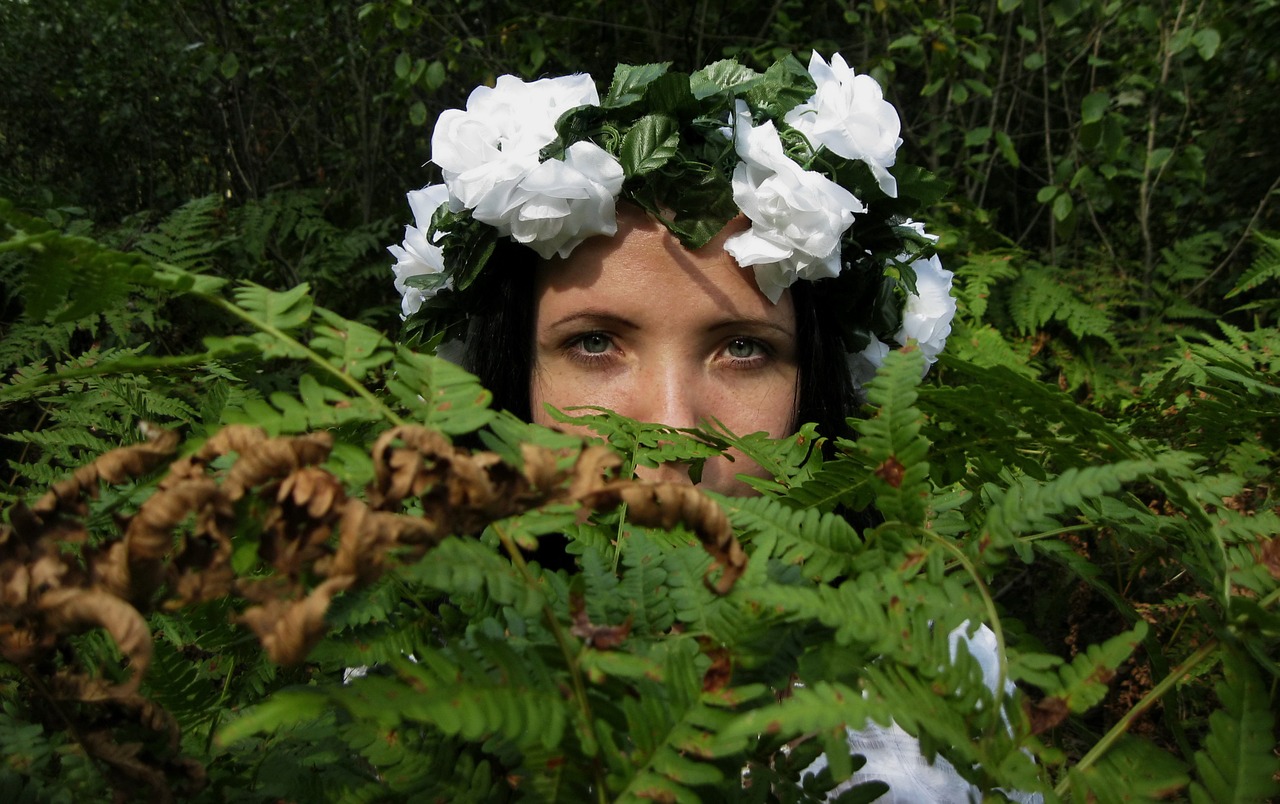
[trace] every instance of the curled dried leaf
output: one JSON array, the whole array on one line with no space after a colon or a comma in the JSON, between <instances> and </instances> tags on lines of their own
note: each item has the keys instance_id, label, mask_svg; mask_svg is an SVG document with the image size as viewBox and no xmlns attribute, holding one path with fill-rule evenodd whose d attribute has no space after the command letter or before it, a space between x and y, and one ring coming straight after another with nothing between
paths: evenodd
<instances>
[{"instance_id":1,"label":"curled dried leaf","mask_svg":"<svg viewBox=\"0 0 1280 804\"><path fill-rule=\"evenodd\" d=\"M371 509L360 500L347 500L339 524L339 546L332 560L323 565L318 564L316 568L331 577L354 576L363 584L371 581L382 574L389 552L398 547L428 548L438 544L442 536L430 520Z\"/></svg>"},{"instance_id":2,"label":"curled dried leaf","mask_svg":"<svg viewBox=\"0 0 1280 804\"><path fill-rule=\"evenodd\" d=\"M440 478L434 467L438 459L453 457L454 448L443 434L417 425L403 425L387 430L376 440L371 452L376 479L369 490L369 502L374 508L383 509L396 505L407 497L419 495Z\"/></svg>"},{"instance_id":3,"label":"curled dried leaf","mask_svg":"<svg viewBox=\"0 0 1280 804\"><path fill-rule=\"evenodd\" d=\"M283 665L295 664L303 660L314 645L323 635L326 629L324 617L333 596L351 586L355 580L354 576L348 575L328 578L301 601L274 600L247 610L238 618L253 630L272 660Z\"/></svg>"},{"instance_id":4,"label":"curled dried leaf","mask_svg":"<svg viewBox=\"0 0 1280 804\"><path fill-rule=\"evenodd\" d=\"M56 483L30 509L39 516L45 517L60 510L79 510L82 506L79 498L86 492L93 496L97 495L97 481L101 479L109 483L117 484L144 474L171 457L177 446L179 438L176 432L152 427L147 433L148 439L141 443L108 451L92 462L76 470L71 477Z\"/></svg>"},{"instance_id":5,"label":"curled dried leaf","mask_svg":"<svg viewBox=\"0 0 1280 804\"><path fill-rule=\"evenodd\" d=\"M708 586L718 594L727 594L745 570L747 558L734 534L727 517L717 504L692 486L672 483L653 483L641 481L616 481L582 496L582 503L596 509L627 503L627 518L642 526L669 529L680 523L696 534L700 542L723 572L716 582L707 579Z\"/></svg>"},{"instance_id":6,"label":"curled dried leaf","mask_svg":"<svg viewBox=\"0 0 1280 804\"><path fill-rule=\"evenodd\" d=\"M250 489L270 481L283 478L301 467L319 464L327 458L332 448L332 436L324 431L293 437L275 437L246 444L222 484L223 492L231 501L238 500Z\"/></svg>"},{"instance_id":7,"label":"curled dried leaf","mask_svg":"<svg viewBox=\"0 0 1280 804\"><path fill-rule=\"evenodd\" d=\"M135 693L151 662L153 647L149 627L138 610L120 598L104 590L98 589L61 588L47 591L38 599L38 606L50 628L63 633L74 633L99 626L106 630L129 661L132 674L128 681L110 688L109 698L122 698Z\"/></svg>"},{"instance_id":8,"label":"curled dried leaf","mask_svg":"<svg viewBox=\"0 0 1280 804\"><path fill-rule=\"evenodd\" d=\"M345 502L345 494L341 485L330 473L316 467L303 467L286 477L277 491L275 503L266 515L259 554L280 572L295 576L318 559L329 554L328 542Z\"/></svg>"},{"instance_id":9,"label":"curled dried leaf","mask_svg":"<svg viewBox=\"0 0 1280 804\"><path fill-rule=\"evenodd\" d=\"M580 454L575 463L570 483L569 496L573 499L581 499L591 492L604 488L617 468L621 467L621 459L611 448L597 444L586 447Z\"/></svg>"}]
</instances>

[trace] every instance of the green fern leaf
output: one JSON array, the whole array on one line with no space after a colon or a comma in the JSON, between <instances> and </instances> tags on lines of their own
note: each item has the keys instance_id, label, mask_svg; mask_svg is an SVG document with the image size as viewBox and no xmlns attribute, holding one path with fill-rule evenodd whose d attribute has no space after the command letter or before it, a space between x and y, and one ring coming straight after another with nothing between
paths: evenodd
<instances>
[{"instance_id":1,"label":"green fern leaf","mask_svg":"<svg viewBox=\"0 0 1280 804\"><path fill-rule=\"evenodd\" d=\"M1032 665L1014 663L1011 667L1017 678L1036 684L1050 697L1055 698L1075 713L1085 712L1100 702L1108 692L1107 682L1114 676L1114 672L1142 642L1148 631L1147 624L1140 619L1132 630L1124 632L1100 644L1091 645L1068 664L1057 668L1056 672L1033 669Z\"/></svg>"},{"instance_id":2,"label":"green fern leaf","mask_svg":"<svg viewBox=\"0 0 1280 804\"><path fill-rule=\"evenodd\" d=\"M772 557L786 564L799 566L805 577L816 582L828 582L842 575L849 574L857 564L865 546L857 531L841 516L823 513L814 508L797 510L767 498L759 497L723 501L736 530L745 538L758 545L753 557ZM768 546L767 551L762 543L766 538Z\"/></svg>"},{"instance_id":3,"label":"green fern leaf","mask_svg":"<svg viewBox=\"0 0 1280 804\"><path fill-rule=\"evenodd\" d=\"M497 604L513 606L523 617L537 616L546 602L541 588L529 586L517 570L487 547L475 541L461 538L451 538L445 540L421 561L400 571L406 580L424 584L445 593L464 598L483 593Z\"/></svg>"},{"instance_id":4,"label":"green fern leaf","mask_svg":"<svg viewBox=\"0 0 1280 804\"><path fill-rule=\"evenodd\" d=\"M245 283L235 289L234 295L237 305L250 314L259 324L285 332L297 329L310 319L313 307L309 284L303 283L287 291L277 292L253 283Z\"/></svg>"},{"instance_id":5,"label":"green fern leaf","mask_svg":"<svg viewBox=\"0 0 1280 804\"><path fill-rule=\"evenodd\" d=\"M1096 801L1100 804L1127 804L1131 802L1156 802L1168 800L1185 787L1188 780L1185 765L1172 755L1147 741L1126 735L1116 742L1098 762L1082 771L1072 768L1068 774L1074 800Z\"/></svg>"},{"instance_id":6,"label":"green fern leaf","mask_svg":"<svg viewBox=\"0 0 1280 804\"><path fill-rule=\"evenodd\" d=\"M870 721L888 723L891 715L878 700L864 696L860 691L839 683L819 681L793 690L791 697L780 703L753 710L738 716L719 731L709 747L709 752L716 756L732 755L744 751L749 742L764 733L779 738L842 728L860 728Z\"/></svg>"},{"instance_id":7,"label":"green fern leaf","mask_svg":"<svg viewBox=\"0 0 1280 804\"><path fill-rule=\"evenodd\" d=\"M152 231L145 234L138 240L137 249L153 259L170 264L186 271L204 271L211 268L211 259L221 244L218 232L221 217L221 203L218 195L208 195L188 202L173 212Z\"/></svg>"},{"instance_id":8,"label":"green fern leaf","mask_svg":"<svg viewBox=\"0 0 1280 804\"><path fill-rule=\"evenodd\" d=\"M1250 269L1243 274L1225 297L1229 299L1258 287L1268 281L1280 279L1280 237L1272 237L1257 231L1254 236L1258 242L1258 252Z\"/></svg>"},{"instance_id":9,"label":"green fern leaf","mask_svg":"<svg viewBox=\"0 0 1280 804\"><path fill-rule=\"evenodd\" d=\"M416 423L437 429L449 435L459 435L473 432L487 425L494 419L495 413L488 406L492 397L489 391L483 388L475 376L441 358L414 352L403 347L398 347L392 369L386 383L387 389L408 413L409 418Z\"/></svg>"},{"instance_id":10,"label":"green fern leaf","mask_svg":"<svg viewBox=\"0 0 1280 804\"><path fill-rule=\"evenodd\" d=\"M845 451L832 460L827 461L807 479L789 489L781 500L798 507L829 511L841 504L852 510L865 510L875 500L875 487L872 481L875 465L868 462L868 458L861 451L851 452Z\"/></svg>"},{"instance_id":11,"label":"green fern leaf","mask_svg":"<svg viewBox=\"0 0 1280 804\"><path fill-rule=\"evenodd\" d=\"M1167 453L1150 460L1122 461L1111 465L1086 467L1082 469L1070 468L1051 480L1043 482L1024 477L993 501L989 508L983 529L995 545L1013 545L1025 561L1030 559L1030 546L1016 541L1017 536L1031 530L1042 530L1054 527L1052 517L1067 510L1080 507L1085 501L1096 499L1115 492L1125 483L1144 477L1159 475L1189 476L1193 456L1182 453Z\"/></svg>"},{"instance_id":12,"label":"green fern leaf","mask_svg":"<svg viewBox=\"0 0 1280 804\"><path fill-rule=\"evenodd\" d=\"M855 426L861 436L857 443L870 465L877 467L873 472L877 506L886 518L918 526L924 523L929 487L928 440L921 435L924 415L914 406L922 374L923 356L918 350L909 348L891 353L867 387L868 400L878 409L872 418L858 421Z\"/></svg>"},{"instance_id":13,"label":"green fern leaf","mask_svg":"<svg viewBox=\"0 0 1280 804\"><path fill-rule=\"evenodd\" d=\"M317 327L315 336L310 343L312 349L325 356L343 372L358 380L362 380L372 371L388 363L394 355L392 345L380 332L360 323L347 320L320 307L316 312L329 325Z\"/></svg>"},{"instance_id":14,"label":"green fern leaf","mask_svg":"<svg viewBox=\"0 0 1280 804\"><path fill-rule=\"evenodd\" d=\"M1220 804L1224 802L1256 802L1273 801L1280 793L1277 776L1280 772L1280 761L1274 753L1276 738L1271 697L1268 686L1249 662L1228 651L1224 656L1225 680L1216 687L1222 708L1212 713L1209 719L1209 732L1200 751L1195 754L1196 779L1190 789L1193 804Z\"/></svg>"}]
</instances>

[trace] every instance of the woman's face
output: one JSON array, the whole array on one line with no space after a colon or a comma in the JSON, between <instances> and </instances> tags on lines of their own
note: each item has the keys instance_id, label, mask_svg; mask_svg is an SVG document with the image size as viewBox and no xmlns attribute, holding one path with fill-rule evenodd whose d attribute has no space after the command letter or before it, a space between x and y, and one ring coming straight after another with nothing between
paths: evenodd
<instances>
[{"instance_id":1,"label":"woman's face","mask_svg":"<svg viewBox=\"0 0 1280 804\"><path fill-rule=\"evenodd\" d=\"M746 220L736 221L704 248L690 253L666 229L635 208L619 206L617 236L587 240L566 259L554 259L539 267L536 284L535 350L531 388L532 417L536 423L554 423L543 407L600 406L641 421L691 428L715 418L737 435L763 431L774 437L787 436L794 424L797 382L796 325L791 295L786 292L775 306L758 291L751 272L741 269L723 249L724 240L747 226ZM741 457L735 463L721 457L705 463L701 482L705 488L728 494L747 494L751 490L734 475L758 473L759 469ZM648 476L666 480L689 479L683 467L665 466Z\"/></svg>"}]
</instances>

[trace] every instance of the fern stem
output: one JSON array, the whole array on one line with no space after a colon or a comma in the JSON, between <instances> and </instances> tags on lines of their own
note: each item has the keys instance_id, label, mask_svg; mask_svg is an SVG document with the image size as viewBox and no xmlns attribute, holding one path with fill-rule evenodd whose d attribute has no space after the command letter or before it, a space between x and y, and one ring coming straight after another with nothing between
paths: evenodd
<instances>
[{"instance_id":1,"label":"fern stem","mask_svg":"<svg viewBox=\"0 0 1280 804\"><path fill-rule=\"evenodd\" d=\"M542 608L545 620L564 658L570 673L575 697L582 716L584 728L593 746L592 755L595 787L599 804L607 804L605 781L599 758L599 739L595 731L594 720L578 660L554 612L547 603L543 603ZM508 555L528 585L536 588L537 583L531 574L520 550L505 529L494 523L493 528Z\"/></svg>"},{"instance_id":2,"label":"fern stem","mask_svg":"<svg viewBox=\"0 0 1280 804\"><path fill-rule=\"evenodd\" d=\"M1071 770L1083 772L1096 763L1131 726L1136 719L1153 705L1179 681L1187 675L1216 650L1220 644L1218 638L1213 638L1204 644L1156 685L1115 724ZM1066 774L1055 788L1055 794L1060 797L1065 796L1069 788L1070 774Z\"/></svg>"},{"instance_id":3,"label":"fern stem","mask_svg":"<svg viewBox=\"0 0 1280 804\"><path fill-rule=\"evenodd\" d=\"M343 372L315 352L280 329L256 318L238 306L223 298L212 294L198 293L200 297L265 333L288 345L361 398L393 425L398 426L405 424L404 420L366 388L347 374Z\"/></svg>"},{"instance_id":4,"label":"fern stem","mask_svg":"<svg viewBox=\"0 0 1280 804\"><path fill-rule=\"evenodd\" d=\"M1007 675L1007 662L1005 642L1003 631L992 595L985 582L968 557L958 546L927 529L921 531L926 537L954 555L959 563L974 580L985 607L987 620L996 640L996 646L998 670L997 682L994 691L997 701L1004 697Z\"/></svg>"}]
</instances>

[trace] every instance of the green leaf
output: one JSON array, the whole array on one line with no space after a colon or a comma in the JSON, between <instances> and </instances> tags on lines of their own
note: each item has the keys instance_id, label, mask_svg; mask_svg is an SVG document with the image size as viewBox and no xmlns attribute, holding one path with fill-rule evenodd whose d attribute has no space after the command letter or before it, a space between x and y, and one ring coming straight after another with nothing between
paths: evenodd
<instances>
[{"instance_id":1,"label":"green leaf","mask_svg":"<svg viewBox=\"0 0 1280 804\"><path fill-rule=\"evenodd\" d=\"M402 50L397 57L394 64L394 69L396 77L400 79L406 79L410 72L412 64L412 60L409 54Z\"/></svg>"},{"instance_id":2,"label":"green leaf","mask_svg":"<svg viewBox=\"0 0 1280 804\"><path fill-rule=\"evenodd\" d=\"M624 136L621 151L621 163L627 177L640 176L658 169L664 165L676 154L680 139L677 122L667 114L650 114L640 119Z\"/></svg>"},{"instance_id":3,"label":"green leaf","mask_svg":"<svg viewBox=\"0 0 1280 804\"><path fill-rule=\"evenodd\" d=\"M617 65L609 90L600 105L605 108L616 108L626 106L636 102L643 98L647 87L654 81L667 73L670 62L641 65Z\"/></svg>"},{"instance_id":4,"label":"green leaf","mask_svg":"<svg viewBox=\"0 0 1280 804\"><path fill-rule=\"evenodd\" d=\"M1007 133L1003 131L996 131L994 135L996 140L997 146L1001 154L1012 167L1016 168L1020 167L1020 159L1011 139Z\"/></svg>"},{"instance_id":5,"label":"green leaf","mask_svg":"<svg viewBox=\"0 0 1280 804\"><path fill-rule=\"evenodd\" d=\"M259 324L285 331L293 330L305 324L310 318L313 306L309 283L303 283L287 291L281 292L272 291L255 283L247 282L234 290L235 302L253 317Z\"/></svg>"},{"instance_id":6,"label":"green leaf","mask_svg":"<svg viewBox=\"0 0 1280 804\"><path fill-rule=\"evenodd\" d=\"M1081 108L1081 124L1088 125L1100 121L1110 105L1110 95L1106 92L1099 91L1088 94L1082 101Z\"/></svg>"},{"instance_id":7,"label":"green leaf","mask_svg":"<svg viewBox=\"0 0 1280 804\"><path fill-rule=\"evenodd\" d=\"M235 77L239 71L239 64L238 59L234 52L228 52L222 58L219 65L219 70L223 77L227 79L231 79Z\"/></svg>"},{"instance_id":8,"label":"green leaf","mask_svg":"<svg viewBox=\"0 0 1280 804\"><path fill-rule=\"evenodd\" d=\"M890 353L866 388L868 401L877 408L875 415L854 424L861 435L856 444L874 470L877 506L887 519L918 525L923 524L929 489L928 440L921 435L924 415L914 406L923 371L924 357L917 346L909 346Z\"/></svg>"},{"instance_id":9,"label":"green leaf","mask_svg":"<svg viewBox=\"0 0 1280 804\"><path fill-rule=\"evenodd\" d=\"M329 696L322 691L310 689L292 689L278 691L263 702L254 706L237 718L218 729L216 740L220 746L228 746L259 733L272 733L296 724L312 721L331 711Z\"/></svg>"},{"instance_id":10,"label":"green leaf","mask_svg":"<svg viewBox=\"0 0 1280 804\"><path fill-rule=\"evenodd\" d=\"M1192 38L1192 41L1195 45L1201 58L1206 61L1211 60L1215 55L1221 43L1221 36L1217 30L1213 28L1206 28L1196 32Z\"/></svg>"},{"instance_id":11,"label":"green leaf","mask_svg":"<svg viewBox=\"0 0 1280 804\"><path fill-rule=\"evenodd\" d=\"M329 326L316 328L316 335L310 343L311 349L325 356L341 371L361 381L370 371L389 362L393 356L392 344L378 331L363 324L345 319L323 308L318 308L317 313Z\"/></svg>"},{"instance_id":12,"label":"green leaf","mask_svg":"<svg viewBox=\"0 0 1280 804\"><path fill-rule=\"evenodd\" d=\"M1276 742L1275 725L1269 686L1248 660L1229 652L1224 655L1225 679L1216 687L1222 708L1209 715L1209 732L1194 759L1197 776L1190 789L1192 804L1220 804L1224 802L1252 802L1275 801L1280 792L1276 778L1280 771L1280 761L1273 752Z\"/></svg>"},{"instance_id":13,"label":"green leaf","mask_svg":"<svg viewBox=\"0 0 1280 804\"><path fill-rule=\"evenodd\" d=\"M1065 192L1062 192L1054 197L1052 208L1053 214L1056 220L1060 222L1067 220L1071 215L1074 209L1074 202L1070 194Z\"/></svg>"},{"instance_id":14,"label":"green leaf","mask_svg":"<svg viewBox=\"0 0 1280 804\"><path fill-rule=\"evenodd\" d=\"M1271 237L1256 231L1254 236L1258 243L1258 252L1251 267L1241 275L1231 290L1226 294L1225 298L1231 298L1260 286L1266 282L1280 279L1280 237Z\"/></svg>"},{"instance_id":15,"label":"green leaf","mask_svg":"<svg viewBox=\"0 0 1280 804\"><path fill-rule=\"evenodd\" d=\"M991 139L992 135L992 130L988 127L980 127L970 130L965 134L964 141L965 147L975 147L983 145Z\"/></svg>"},{"instance_id":16,"label":"green leaf","mask_svg":"<svg viewBox=\"0 0 1280 804\"><path fill-rule=\"evenodd\" d=\"M722 92L740 94L762 79L760 74L732 59L726 59L711 64L693 73L690 78L690 88L695 98L702 100Z\"/></svg>"},{"instance_id":17,"label":"green leaf","mask_svg":"<svg viewBox=\"0 0 1280 804\"><path fill-rule=\"evenodd\" d=\"M1047 696L1058 700L1074 713L1083 713L1100 703L1108 692L1108 681L1115 676L1115 671L1135 650L1146 636L1148 629L1146 621L1138 621L1132 630L1121 633L1099 645L1091 645L1083 652L1075 656L1071 663L1058 668L1056 674L1049 672L1034 672L1024 665L1017 677L1039 685ZM1011 668L1018 672L1019 666L1014 664Z\"/></svg>"},{"instance_id":18,"label":"green leaf","mask_svg":"<svg viewBox=\"0 0 1280 804\"><path fill-rule=\"evenodd\" d=\"M438 59L430 63L425 72L425 82L428 89L432 91L438 90L445 82L447 75L445 65Z\"/></svg>"}]
</instances>

